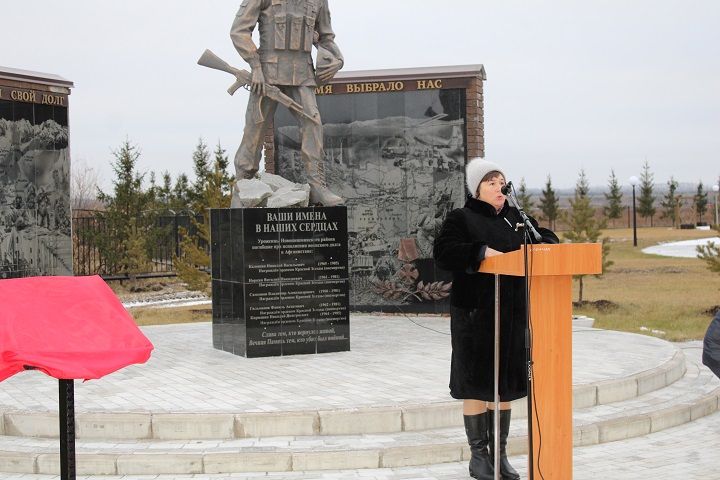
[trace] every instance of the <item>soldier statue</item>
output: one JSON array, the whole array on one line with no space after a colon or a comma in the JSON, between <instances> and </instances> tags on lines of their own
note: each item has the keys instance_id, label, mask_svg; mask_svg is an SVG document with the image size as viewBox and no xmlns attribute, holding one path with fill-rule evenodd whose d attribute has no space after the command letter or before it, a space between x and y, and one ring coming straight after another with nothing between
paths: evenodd
<instances>
[{"instance_id":1,"label":"soldier statue","mask_svg":"<svg viewBox=\"0 0 720 480\"><path fill-rule=\"evenodd\" d=\"M300 124L301 140L301 155L310 189L310 203L334 206L342 204L343 199L328 189L325 177L322 126L315 96L315 89L318 85L329 82L343 65L343 57L335 42L327 0L243 0L231 29L231 37L234 45L242 57L252 68L251 92L246 114L246 121L242 141L235 158L236 177L240 179L253 177L258 170L265 131L272 119L278 102L266 96L267 86L276 86L286 95L302 106L303 114L290 110ZM325 54L326 64L318 62L317 73L314 68L311 53L313 43ZM259 48L252 41L252 32L257 24L259 31Z\"/></svg>"}]
</instances>

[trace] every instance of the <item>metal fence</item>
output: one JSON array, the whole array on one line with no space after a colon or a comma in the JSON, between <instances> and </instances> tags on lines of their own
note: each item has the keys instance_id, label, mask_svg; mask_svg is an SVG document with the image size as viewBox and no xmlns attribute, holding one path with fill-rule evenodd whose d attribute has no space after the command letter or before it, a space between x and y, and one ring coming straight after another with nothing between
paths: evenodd
<instances>
[{"instance_id":1,"label":"metal fence","mask_svg":"<svg viewBox=\"0 0 720 480\"><path fill-rule=\"evenodd\" d=\"M194 215L196 222L202 223L204 219L202 215L196 215L186 212L179 213L169 212L148 215L152 220L153 225L147 225L147 221L141 218L136 224L148 229L152 237L150 257L151 266L145 274L172 274L175 270L173 259L183 253L181 249L181 240L182 230L186 231L191 235L196 235L196 228L192 219ZM96 244L95 239L98 233L107 233L107 221L101 216L102 212L89 210L74 210L72 220L73 271L75 275L100 275L106 277L113 277L121 274L117 265L113 265L112 261L104 257L101 250ZM208 251L209 246L201 241L200 246Z\"/></svg>"}]
</instances>

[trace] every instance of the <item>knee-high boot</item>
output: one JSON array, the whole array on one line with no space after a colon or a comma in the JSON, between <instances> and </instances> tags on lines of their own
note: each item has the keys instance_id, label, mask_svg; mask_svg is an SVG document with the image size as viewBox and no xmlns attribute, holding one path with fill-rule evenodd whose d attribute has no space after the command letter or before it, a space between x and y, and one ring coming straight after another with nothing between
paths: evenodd
<instances>
[{"instance_id":1,"label":"knee-high boot","mask_svg":"<svg viewBox=\"0 0 720 480\"><path fill-rule=\"evenodd\" d=\"M469 464L469 472L471 477L480 480L493 480L493 469L487 449L488 443L488 417L487 413L473 415L464 415L464 421L465 429L471 452L471 458Z\"/></svg>"},{"instance_id":2,"label":"knee-high boot","mask_svg":"<svg viewBox=\"0 0 720 480\"><path fill-rule=\"evenodd\" d=\"M501 478L504 480L519 480L520 477L516 470L511 466L507 458L506 449L511 417L511 410L500 410L499 427L499 449L500 457L499 465ZM489 455L492 463L494 466L494 410L488 410L488 417Z\"/></svg>"},{"instance_id":3,"label":"knee-high boot","mask_svg":"<svg viewBox=\"0 0 720 480\"><path fill-rule=\"evenodd\" d=\"M339 196L328 189L324 169L323 159L311 159L307 158L305 162L306 175L310 190L309 202L311 205L318 204L328 207L336 206L344 204L344 200Z\"/></svg>"}]
</instances>

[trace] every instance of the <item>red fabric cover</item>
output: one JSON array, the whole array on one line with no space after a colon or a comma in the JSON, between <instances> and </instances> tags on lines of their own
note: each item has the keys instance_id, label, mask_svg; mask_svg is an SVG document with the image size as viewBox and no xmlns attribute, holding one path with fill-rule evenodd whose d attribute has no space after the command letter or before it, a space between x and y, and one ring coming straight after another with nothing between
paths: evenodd
<instances>
[{"instance_id":1,"label":"red fabric cover","mask_svg":"<svg viewBox=\"0 0 720 480\"><path fill-rule=\"evenodd\" d=\"M35 277L20 279L0 280L0 381L24 370L27 365L58 379L96 379L132 364L145 362L150 356L153 346L138 328L129 314L112 291L99 276L87 277Z\"/></svg>"}]
</instances>

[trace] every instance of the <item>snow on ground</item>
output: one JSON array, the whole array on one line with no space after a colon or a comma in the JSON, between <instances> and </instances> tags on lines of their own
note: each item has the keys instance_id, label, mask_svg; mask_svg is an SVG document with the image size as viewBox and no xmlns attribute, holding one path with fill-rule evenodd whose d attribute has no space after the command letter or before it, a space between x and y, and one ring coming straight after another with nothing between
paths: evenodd
<instances>
[{"instance_id":1,"label":"snow on ground","mask_svg":"<svg viewBox=\"0 0 720 480\"><path fill-rule=\"evenodd\" d=\"M710 237L712 238L695 239L675 242L665 243L643 249L642 252L648 254L653 254L663 256L674 257L693 258L697 257L696 247L700 245L704 245L710 242L715 242L716 244L720 244L720 237Z\"/></svg>"},{"instance_id":2,"label":"snow on ground","mask_svg":"<svg viewBox=\"0 0 720 480\"><path fill-rule=\"evenodd\" d=\"M163 308L185 307L190 306L211 305L211 300L204 298L190 298L180 299L174 298L176 299L155 299L144 301L138 301L124 302L123 305L126 308L144 307Z\"/></svg>"}]
</instances>

